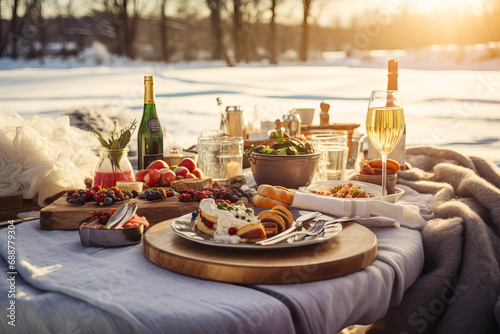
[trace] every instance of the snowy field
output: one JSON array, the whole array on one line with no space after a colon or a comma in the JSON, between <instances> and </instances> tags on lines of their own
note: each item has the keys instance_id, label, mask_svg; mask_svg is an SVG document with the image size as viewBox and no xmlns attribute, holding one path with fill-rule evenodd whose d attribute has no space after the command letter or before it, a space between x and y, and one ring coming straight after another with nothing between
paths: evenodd
<instances>
[{"instance_id":1,"label":"snowy field","mask_svg":"<svg viewBox=\"0 0 500 334\"><path fill-rule=\"evenodd\" d=\"M168 64L136 62L109 59L100 65L73 61L19 62L0 58L0 111L7 114L14 112L27 119L33 116L54 117L79 109L97 110L111 117L119 115L122 119L141 118L144 92L143 79L144 75L154 75L156 80L156 103L162 125L166 130L165 139L167 147L187 148L195 143L199 129L217 129L220 119L220 112L215 97L221 97L224 105L243 105L250 122L254 119L256 109L260 110L260 119L272 121L296 107L315 107L317 111L313 124L319 124L319 105L322 100L331 104L330 121L337 123L359 123L363 133L368 98L372 89L385 89L387 80L386 61L395 55L400 59L399 88L403 97L407 127L407 145L437 145L457 150L465 154L485 157L500 165L500 59L485 62L469 61L458 65L448 59L417 54L385 54L373 54L368 60L350 59L333 57L320 62L308 64L283 64L276 66L253 64L227 68L221 63Z\"/></svg>"}]
</instances>

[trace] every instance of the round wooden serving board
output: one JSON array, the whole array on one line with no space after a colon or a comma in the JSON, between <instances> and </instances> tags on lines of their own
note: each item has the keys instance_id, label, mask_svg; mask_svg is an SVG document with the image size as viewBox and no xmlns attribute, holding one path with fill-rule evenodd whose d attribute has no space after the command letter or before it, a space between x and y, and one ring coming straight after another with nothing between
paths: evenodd
<instances>
[{"instance_id":1,"label":"round wooden serving board","mask_svg":"<svg viewBox=\"0 0 500 334\"><path fill-rule=\"evenodd\" d=\"M239 249L204 245L184 239L176 235L170 226L171 220L167 220L152 227L146 232L143 238L143 247L144 255L152 262L159 266L175 272L204 279L226 282L246 284L285 284L298 283L321 280L343 276L360 270L371 264L377 256L377 240L375 235L368 229L354 222L343 223L343 230L335 237L327 241L317 244L291 248L271 249Z\"/></svg>"}]
</instances>

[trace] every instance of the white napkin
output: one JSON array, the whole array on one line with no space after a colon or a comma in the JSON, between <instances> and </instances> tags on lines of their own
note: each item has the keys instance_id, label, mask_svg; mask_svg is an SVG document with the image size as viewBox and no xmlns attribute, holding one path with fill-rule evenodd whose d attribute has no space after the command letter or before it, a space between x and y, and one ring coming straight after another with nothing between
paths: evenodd
<instances>
[{"instance_id":1,"label":"white napkin","mask_svg":"<svg viewBox=\"0 0 500 334\"><path fill-rule=\"evenodd\" d=\"M392 218L388 217L373 215L369 215L371 216L364 217L354 220L356 222L366 227L400 227L400 223L396 220ZM420 225L416 225L416 226L420 227Z\"/></svg>"},{"instance_id":2,"label":"white napkin","mask_svg":"<svg viewBox=\"0 0 500 334\"><path fill-rule=\"evenodd\" d=\"M314 211L319 211L328 214L340 217L350 215L354 215L362 217L366 217L372 215L391 218L397 221L403 227L418 229L426 225L426 221L419 215L419 207L416 205L408 205L394 204L377 200L354 200L342 199L311 194L297 192L291 207ZM383 225L376 225L372 219L370 226L387 226L387 224Z\"/></svg>"}]
</instances>

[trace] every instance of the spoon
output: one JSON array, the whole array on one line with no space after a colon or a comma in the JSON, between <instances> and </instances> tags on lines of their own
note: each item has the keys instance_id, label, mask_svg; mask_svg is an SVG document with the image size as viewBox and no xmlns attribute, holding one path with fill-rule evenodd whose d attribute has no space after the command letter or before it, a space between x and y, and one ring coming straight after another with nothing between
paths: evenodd
<instances>
[{"instance_id":1,"label":"spoon","mask_svg":"<svg viewBox=\"0 0 500 334\"><path fill-rule=\"evenodd\" d=\"M121 220L116 226L115 229L117 229L124 225L136 212L137 208L137 204L136 202L132 204L131 204L125 215Z\"/></svg>"},{"instance_id":2,"label":"spoon","mask_svg":"<svg viewBox=\"0 0 500 334\"><path fill-rule=\"evenodd\" d=\"M105 228L109 229L113 227L116 224L126 215L128 208L128 204L125 204L116 210L114 214L110 217L105 227Z\"/></svg>"}]
</instances>

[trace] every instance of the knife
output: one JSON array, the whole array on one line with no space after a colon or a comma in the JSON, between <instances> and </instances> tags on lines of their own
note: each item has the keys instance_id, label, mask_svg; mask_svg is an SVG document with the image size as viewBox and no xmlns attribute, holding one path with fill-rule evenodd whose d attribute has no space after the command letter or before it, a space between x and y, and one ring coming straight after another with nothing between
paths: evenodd
<instances>
[{"instance_id":1,"label":"knife","mask_svg":"<svg viewBox=\"0 0 500 334\"><path fill-rule=\"evenodd\" d=\"M109 229L113 227L116 224L126 215L128 208L128 204L125 204L123 205L115 211L115 212L109 219L105 227L105 228Z\"/></svg>"},{"instance_id":2,"label":"knife","mask_svg":"<svg viewBox=\"0 0 500 334\"><path fill-rule=\"evenodd\" d=\"M294 221L291 227L284 231L271 238L256 242L256 244L261 244L270 242L278 238L280 238L291 233L299 227L305 222L313 219L316 218L322 214L323 213L317 212L311 212L301 216Z\"/></svg>"},{"instance_id":3,"label":"knife","mask_svg":"<svg viewBox=\"0 0 500 334\"><path fill-rule=\"evenodd\" d=\"M26 221L37 220L41 218L37 217L28 217L26 218L17 218L4 221L1 221L0 223L0 227L8 226L8 225L12 224L16 224L21 223Z\"/></svg>"}]
</instances>

